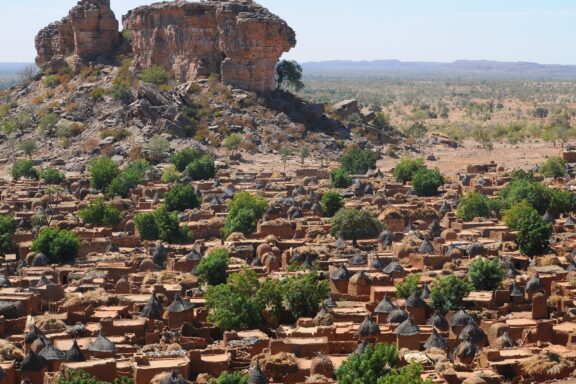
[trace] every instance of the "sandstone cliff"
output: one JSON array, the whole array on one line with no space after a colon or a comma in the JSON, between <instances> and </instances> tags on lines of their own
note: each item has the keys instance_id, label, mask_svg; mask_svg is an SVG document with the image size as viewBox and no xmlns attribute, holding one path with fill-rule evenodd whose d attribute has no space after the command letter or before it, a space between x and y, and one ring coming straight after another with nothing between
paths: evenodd
<instances>
[{"instance_id":1,"label":"sandstone cliff","mask_svg":"<svg viewBox=\"0 0 576 384\"><path fill-rule=\"evenodd\" d=\"M135 68L140 69L156 65L166 68L180 81L188 80L214 73L220 73L223 83L239 88L255 91L265 91L273 89L275 85L275 66L282 54L296 45L295 33L285 22L262 7L250 1L194 2L174 1L140 7L128 13L123 19L124 28L131 31Z\"/></svg>"},{"instance_id":2,"label":"sandstone cliff","mask_svg":"<svg viewBox=\"0 0 576 384\"><path fill-rule=\"evenodd\" d=\"M88 60L93 60L102 55L111 55L118 46L120 42L119 24L111 8L109 0L83 0L70 10L69 15L58 22L53 23L41 30L36 36L35 43L37 52L36 65L42 66L51 61L60 58L75 55Z\"/></svg>"}]
</instances>

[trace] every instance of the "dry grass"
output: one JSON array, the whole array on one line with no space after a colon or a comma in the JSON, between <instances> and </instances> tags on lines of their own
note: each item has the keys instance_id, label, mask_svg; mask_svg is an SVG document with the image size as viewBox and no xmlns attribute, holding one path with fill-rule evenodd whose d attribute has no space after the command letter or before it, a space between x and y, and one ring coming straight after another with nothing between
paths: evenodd
<instances>
[{"instance_id":1,"label":"dry grass","mask_svg":"<svg viewBox=\"0 0 576 384\"><path fill-rule=\"evenodd\" d=\"M63 304L63 308L71 308L79 306L84 306L93 305L98 306L106 304L112 299L116 296L108 294L104 289L99 288L94 291L89 291L85 293L68 293Z\"/></svg>"},{"instance_id":2,"label":"dry grass","mask_svg":"<svg viewBox=\"0 0 576 384\"><path fill-rule=\"evenodd\" d=\"M49 334L52 333L57 333L66 331L66 324L55 316L51 316L50 314L45 314L35 318L35 323L38 328L45 333Z\"/></svg>"},{"instance_id":3,"label":"dry grass","mask_svg":"<svg viewBox=\"0 0 576 384\"><path fill-rule=\"evenodd\" d=\"M6 340L0 340L0 358L4 361L15 360L19 362L23 360L25 355L23 351L15 346L15 345Z\"/></svg>"},{"instance_id":4,"label":"dry grass","mask_svg":"<svg viewBox=\"0 0 576 384\"><path fill-rule=\"evenodd\" d=\"M142 283L146 285L163 284L193 283L197 282L197 278L189 274L185 274L177 272L167 271L162 271L158 272L150 272L147 274L145 276Z\"/></svg>"},{"instance_id":5,"label":"dry grass","mask_svg":"<svg viewBox=\"0 0 576 384\"><path fill-rule=\"evenodd\" d=\"M573 363L567 360L558 354L547 351L540 352L540 354L522 362L521 365L522 371L529 376L543 376L549 378L555 378L560 376L567 371L571 371L575 367Z\"/></svg>"}]
</instances>

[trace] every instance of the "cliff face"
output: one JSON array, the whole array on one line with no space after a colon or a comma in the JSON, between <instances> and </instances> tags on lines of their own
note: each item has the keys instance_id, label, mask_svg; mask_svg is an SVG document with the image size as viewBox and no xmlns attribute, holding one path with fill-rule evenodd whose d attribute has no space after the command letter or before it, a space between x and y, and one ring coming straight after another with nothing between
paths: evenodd
<instances>
[{"instance_id":1,"label":"cliff face","mask_svg":"<svg viewBox=\"0 0 576 384\"><path fill-rule=\"evenodd\" d=\"M41 66L57 58L75 55L92 60L101 55L111 55L120 42L119 24L110 6L110 0L83 0L70 10L69 15L58 22L53 23L41 30L37 35L35 41L37 53L36 64Z\"/></svg>"},{"instance_id":2,"label":"cliff face","mask_svg":"<svg viewBox=\"0 0 576 384\"><path fill-rule=\"evenodd\" d=\"M176 1L156 4L137 8L126 15L123 20L124 27L132 31L132 43L135 68L141 69L155 65L162 66L171 72L177 80L183 81L214 73L220 74L224 84L248 90L263 92L273 89L275 85L275 66L282 54L296 45L295 33L285 22L262 7L250 1L213 1L198 3Z\"/></svg>"}]
</instances>

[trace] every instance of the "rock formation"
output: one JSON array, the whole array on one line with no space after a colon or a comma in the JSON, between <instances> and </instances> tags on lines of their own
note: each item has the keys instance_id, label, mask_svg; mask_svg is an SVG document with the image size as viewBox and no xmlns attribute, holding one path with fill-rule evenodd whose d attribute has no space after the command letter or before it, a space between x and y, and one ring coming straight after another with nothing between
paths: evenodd
<instances>
[{"instance_id":1,"label":"rock formation","mask_svg":"<svg viewBox=\"0 0 576 384\"><path fill-rule=\"evenodd\" d=\"M285 22L262 7L248 0L232 1L186 2L182 1L166 2L137 8L129 12L123 19L124 28L131 31L135 69L141 69L156 65L163 67L171 72L178 81L189 80L214 73L220 74L223 83L242 89L262 92L273 89L275 85L275 66L282 54L296 45L295 33Z\"/></svg>"},{"instance_id":2,"label":"rock formation","mask_svg":"<svg viewBox=\"0 0 576 384\"><path fill-rule=\"evenodd\" d=\"M42 66L53 60L72 55L76 55L84 59L93 60L102 55L112 54L121 41L119 30L119 24L110 6L110 0L80 0L77 5L70 10L69 15L58 22L53 23L41 30L37 35L35 41L37 53L36 64Z\"/></svg>"}]
</instances>

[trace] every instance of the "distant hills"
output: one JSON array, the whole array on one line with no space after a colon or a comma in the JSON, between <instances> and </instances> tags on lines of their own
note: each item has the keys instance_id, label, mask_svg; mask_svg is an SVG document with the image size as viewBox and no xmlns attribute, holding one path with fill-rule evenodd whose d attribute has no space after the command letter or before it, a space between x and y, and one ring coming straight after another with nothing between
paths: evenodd
<instances>
[{"instance_id":1,"label":"distant hills","mask_svg":"<svg viewBox=\"0 0 576 384\"><path fill-rule=\"evenodd\" d=\"M27 66L32 65L32 63L0 63L0 90L8 88L16 84L18 80L19 73Z\"/></svg>"},{"instance_id":2,"label":"distant hills","mask_svg":"<svg viewBox=\"0 0 576 384\"><path fill-rule=\"evenodd\" d=\"M486 79L515 79L538 80L576 80L576 65L549 65L526 62L509 62L461 60L450 63L426 62L404 62L397 60L380 60L376 61L333 61L311 62L302 64L306 77L350 77L365 78L369 77L388 78L444 78L448 79L461 78Z\"/></svg>"}]
</instances>

